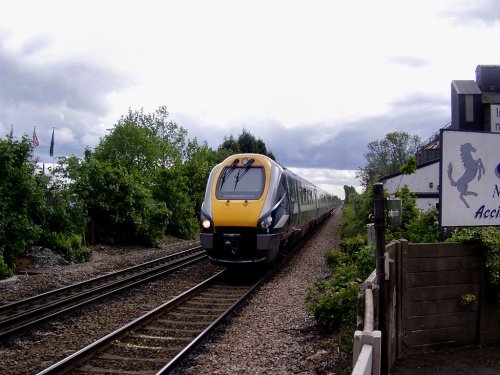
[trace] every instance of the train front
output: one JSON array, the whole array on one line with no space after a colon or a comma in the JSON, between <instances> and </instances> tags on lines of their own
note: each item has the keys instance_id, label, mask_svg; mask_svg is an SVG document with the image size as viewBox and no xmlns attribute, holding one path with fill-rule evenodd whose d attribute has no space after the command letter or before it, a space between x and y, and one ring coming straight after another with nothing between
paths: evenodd
<instances>
[{"instance_id":1,"label":"train front","mask_svg":"<svg viewBox=\"0 0 500 375\"><path fill-rule=\"evenodd\" d=\"M200 236L201 244L206 251L211 261L216 264L227 265L255 263L270 263L278 254L282 231L276 227L277 221L284 216L289 217L280 209L279 198L286 195L284 191L280 193L279 187L283 169L268 157L258 154L237 154L229 157L213 169L208 180L204 201L201 210L201 220L202 228Z\"/></svg>"}]
</instances>

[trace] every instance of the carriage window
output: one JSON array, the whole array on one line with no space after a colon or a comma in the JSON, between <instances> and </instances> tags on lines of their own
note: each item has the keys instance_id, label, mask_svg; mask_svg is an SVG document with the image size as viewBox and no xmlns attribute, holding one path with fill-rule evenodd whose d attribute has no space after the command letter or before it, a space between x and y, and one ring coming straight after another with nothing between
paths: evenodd
<instances>
[{"instance_id":1,"label":"carriage window","mask_svg":"<svg viewBox=\"0 0 500 375\"><path fill-rule=\"evenodd\" d=\"M225 167L219 177L216 190L216 198L223 200L258 200L262 195L265 184L265 173L263 167Z\"/></svg>"}]
</instances>

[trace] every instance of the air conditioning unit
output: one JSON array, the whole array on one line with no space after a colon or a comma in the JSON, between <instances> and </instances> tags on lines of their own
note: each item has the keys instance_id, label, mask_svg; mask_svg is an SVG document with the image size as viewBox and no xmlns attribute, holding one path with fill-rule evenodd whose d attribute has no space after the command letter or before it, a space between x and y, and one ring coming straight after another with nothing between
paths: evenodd
<instances>
[{"instance_id":1,"label":"air conditioning unit","mask_svg":"<svg viewBox=\"0 0 500 375\"><path fill-rule=\"evenodd\" d=\"M493 92L497 91L500 92L500 65L478 65L476 69L476 82L477 84L483 92Z\"/></svg>"}]
</instances>

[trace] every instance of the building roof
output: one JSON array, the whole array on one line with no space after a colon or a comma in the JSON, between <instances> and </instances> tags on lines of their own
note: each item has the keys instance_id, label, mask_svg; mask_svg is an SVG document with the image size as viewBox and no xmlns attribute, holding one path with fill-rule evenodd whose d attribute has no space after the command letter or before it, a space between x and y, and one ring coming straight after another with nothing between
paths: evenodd
<instances>
[{"instance_id":1,"label":"building roof","mask_svg":"<svg viewBox=\"0 0 500 375\"><path fill-rule=\"evenodd\" d=\"M455 87L455 91L459 94L482 94L482 92L475 80L453 80L451 84Z\"/></svg>"},{"instance_id":2,"label":"building roof","mask_svg":"<svg viewBox=\"0 0 500 375\"><path fill-rule=\"evenodd\" d=\"M385 176L381 177L378 182L382 182L391 178L397 177L398 176L402 174L399 172L398 172ZM432 161L431 161L417 166L417 170L439 162L441 160L437 159Z\"/></svg>"}]
</instances>

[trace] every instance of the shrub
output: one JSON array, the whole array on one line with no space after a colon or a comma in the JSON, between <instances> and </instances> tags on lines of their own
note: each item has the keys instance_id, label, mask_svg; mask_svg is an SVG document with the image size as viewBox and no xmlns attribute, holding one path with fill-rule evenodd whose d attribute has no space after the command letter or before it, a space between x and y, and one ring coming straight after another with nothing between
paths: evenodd
<instances>
[{"instance_id":1,"label":"shrub","mask_svg":"<svg viewBox=\"0 0 500 375\"><path fill-rule=\"evenodd\" d=\"M350 241L344 241L344 248L354 252L350 256L344 252L336 250L329 251L326 256L326 263L331 269L332 273L330 278L326 280L321 279L316 281L308 291L307 300L309 304L309 308L321 328L330 331L342 331L348 329L345 327L354 327L356 320L357 298L357 294L359 287L359 283L368 276L374 270L374 258L372 254L364 245L357 251L352 250L360 243L358 237Z\"/></svg>"},{"instance_id":2,"label":"shrub","mask_svg":"<svg viewBox=\"0 0 500 375\"><path fill-rule=\"evenodd\" d=\"M3 278L11 276L13 274L11 270L9 268L4 262L3 260L3 256L0 252L0 278Z\"/></svg>"},{"instance_id":3,"label":"shrub","mask_svg":"<svg viewBox=\"0 0 500 375\"><path fill-rule=\"evenodd\" d=\"M15 267L15 263L19 254L25 249L26 245L32 244L39 238L41 231L39 223L43 221L44 213L46 206L43 198L42 179L33 173L35 166L32 156L31 142L25 136L21 141L0 139L0 263L0 276L8 276Z\"/></svg>"},{"instance_id":4,"label":"shrub","mask_svg":"<svg viewBox=\"0 0 500 375\"><path fill-rule=\"evenodd\" d=\"M102 162L92 158L89 152L86 160L74 169L77 177L72 187L88 212L91 222L95 229L95 241L106 243L132 243L157 246L163 238L171 213L164 203L155 200L148 185L148 179L138 171L129 172L123 166L114 166L107 162Z\"/></svg>"},{"instance_id":5,"label":"shrub","mask_svg":"<svg viewBox=\"0 0 500 375\"><path fill-rule=\"evenodd\" d=\"M355 254L355 262L358 272L358 276L361 280L365 280L372 273L375 268L374 254L365 246L360 249L358 253Z\"/></svg>"},{"instance_id":6,"label":"shrub","mask_svg":"<svg viewBox=\"0 0 500 375\"><path fill-rule=\"evenodd\" d=\"M341 284L336 284L325 280L315 281L314 288L309 292L308 299L310 302L309 308L312 311L316 321L321 328L330 331L339 331L343 325L347 325L355 324L356 318L356 308L359 285L355 282L349 282Z\"/></svg>"},{"instance_id":7,"label":"shrub","mask_svg":"<svg viewBox=\"0 0 500 375\"><path fill-rule=\"evenodd\" d=\"M54 232L49 232L44 236L45 238L44 244L61 255L65 258L71 261L76 262L81 262L86 261L90 258L91 252L86 248L82 244L82 239L81 235L76 234L68 235L62 233Z\"/></svg>"},{"instance_id":8,"label":"shrub","mask_svg":"<svg viewBox=\"0 0 500 375\"><path fill-rule=\"evenodd\" d=\"M491 293L495 294L496 301L500 302L500 227L485 227L483 228L461 228L456 230L448 241L456 241L464 243L476 244L482 247L485 251L487 276L488 280L488 286Z\"/></svg>"},{"instance_id":9,"label":"shrub","mask_svg":"<svg viewBox=\"0 0 500 375\"><path fill-rule=\"evenodd\" d=\"M348 256L342 252L337 250L332 250L327 253L325 257L325 262L328 267L333 270L339 267L346 265L350 260L349 256Z\"/></svg>"},{"instance_id":10,"label":"shrub","mask_svg":"<svg viewBox=\"0 0 500 375\"><path fill-rule=\"evenodd\" d=\"M357 236L345 239L340 241L339 246L342 251L346 254L351 257L353 256L366 246L366 242L363 236L361 235L357 235Z\"/></svg>"}]
</instances>

